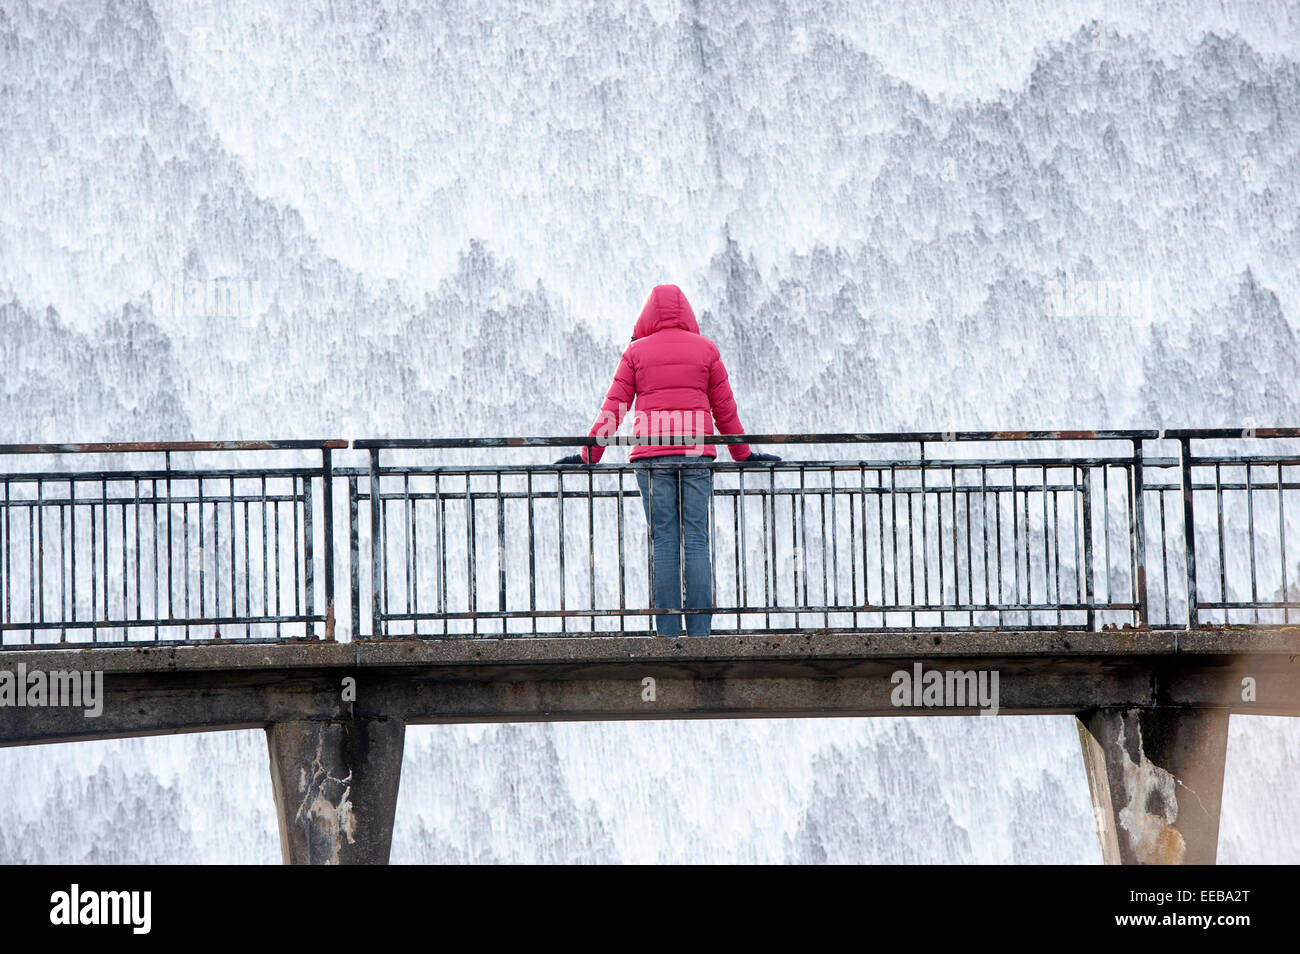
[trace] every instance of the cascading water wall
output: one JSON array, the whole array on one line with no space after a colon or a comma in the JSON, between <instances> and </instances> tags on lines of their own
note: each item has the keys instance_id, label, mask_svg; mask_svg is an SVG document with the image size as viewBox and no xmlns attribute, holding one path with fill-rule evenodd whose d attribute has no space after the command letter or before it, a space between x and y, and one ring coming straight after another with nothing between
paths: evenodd
<instances>
[{"instance_id":1,"label":"cascading water wall","mask_svg":"<svg viewBox=\"0 0 1300 954\"><path fill-rule=\"evenodd\" d=\"M578 433L590 423L650 286L679 283L726 359L746 426L755 431L1294 425L1300 422L1300 230L1300 13L1294 4L1009 3L451 3L415 10L368 2L307 5L0 0L0 441ZM409 730L393 853L394 861L1099 861L1073 720L1043 717L436 727ZM0 750L8 794L0 811L0 861L274 861L279 859L264 739L256 732ZM1300 860L1300 727L1287 719L1233 717L1220 844L1221 861Z\"/></svg>"}]
</instances>

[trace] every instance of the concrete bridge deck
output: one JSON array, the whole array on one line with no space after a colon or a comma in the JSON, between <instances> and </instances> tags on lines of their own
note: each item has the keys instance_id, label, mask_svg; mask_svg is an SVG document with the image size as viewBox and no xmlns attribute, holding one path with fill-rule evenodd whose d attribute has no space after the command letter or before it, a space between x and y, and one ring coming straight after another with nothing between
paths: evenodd
<instances>
[{"instance_id":1,"label":"concrete bridge deck","mask_svg":"<svg viewBox=\"0 0 1300 954\"><path fill-rule=\"evenodd\" d=\"M0 722L0 745L264 727L280 721L376 717L416 724L478 722L690 718L761 718L978 714L980 706L895 705L895 672L971 670L998 673L998 714L1075 714L1102 707L1208 709L1257 714L1300 715L1300 627L1268 629L1022 633L1011 631L789 634L662 638L647 636L555 638L399 639L332 642L217 643L16 651L3 656L6 669L103 671L106 701L102 715L88 719L79 708L9 708ZM342 679L355 678L355 697L344 703ZM1242 701L1244 678L1254 679L1254 701Z\"/></svg>"}]
</instances>

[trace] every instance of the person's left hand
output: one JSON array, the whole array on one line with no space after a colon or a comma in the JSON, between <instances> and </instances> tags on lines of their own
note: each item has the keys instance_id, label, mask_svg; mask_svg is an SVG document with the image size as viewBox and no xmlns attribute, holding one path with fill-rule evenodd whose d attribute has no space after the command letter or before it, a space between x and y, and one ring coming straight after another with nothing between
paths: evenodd
<instances>
[{"instance_id":1,"label":"person's left hand","mask_svg":"<svg viewBox=\"0 0 1300 954\"><path fill-rule=\"evenodd\" d=\"M569 455L555 461L555 465L582 465L585 463L580 454Z\"/></svg>"}]
</instances>

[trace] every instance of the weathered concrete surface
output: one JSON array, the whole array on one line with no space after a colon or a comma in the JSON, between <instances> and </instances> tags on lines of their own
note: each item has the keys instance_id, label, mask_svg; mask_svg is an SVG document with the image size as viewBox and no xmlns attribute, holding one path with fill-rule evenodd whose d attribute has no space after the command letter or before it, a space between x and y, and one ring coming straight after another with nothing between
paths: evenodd
<instances>
[{"instance_id":1,"label":"weathered concrete surface","mask_svg":"<svg viewBox=\"0 0 1300 954\"><path fill-rule=\"evenodd\" d=\"M343 643L310 640L242 641L73 647L59 644L0 652L0 668L25 660L30 665L100 669L106 672L153 672L173 670L330 667L343 668L374 666L622 662L633 660L818 660L936 656L971 656L1039 657L1280 654L1300 654L1300 626L1192 630L1030 631L996 630L834 633L811 630L795 633L764 633L667 639L646 635L397 638Z\"/></svg>"},{"instance_id":2,"label":"weathered concrete surface","mask_svg":"<svg viewBox=\"0 0 1300 954\"><path fill-rule=\"evenodd\" d=\"M1216 857L1229 719L1227 709L1102 709L1078 716L1079 732L1104 862L1111 864L1214 864Z\"/></svg>"},{"instance_id":3,"label":"weathered concrete surface","mask_svg":"<svg viewBox=\"0 0 1300 954\"><path fill-rule=\"evenodd\" d=\"M0 711L0 745L268 726L278 722L337 720L355 715L397 719L405 723L748 717L954 715L979 711L972 706L898 708L892 703L892 674L920 662L926 669L998 671L1001 714L1073 714L1098 708L1207 707L1259 714L1300 714L1300 628L1286 630L1080 633L784 634L682 638L629 637L389 640L348 644L313 642L5 651L0 666L104 671L104 714L91 720L73 708L6 708ZM342 703L339 685L349 676L360 686L354 708ZM1255 688L1249 701L1241 689L1247 678ZM645 693L645 679L654 680L655 692Z\"/></svg>"},{"instance_id":4,"label":"weathered concrete surface","mask_svg":"<svg viewBox=\"0 0 1300 954\"><path fill-rule=\"evenodd\" d=\"M272 780L284 863L289 864L387 864L389 857L403 754L405 727L399 720L361 718L324 722L280 722L266 728Z\"/></svg>"}]
</instances>

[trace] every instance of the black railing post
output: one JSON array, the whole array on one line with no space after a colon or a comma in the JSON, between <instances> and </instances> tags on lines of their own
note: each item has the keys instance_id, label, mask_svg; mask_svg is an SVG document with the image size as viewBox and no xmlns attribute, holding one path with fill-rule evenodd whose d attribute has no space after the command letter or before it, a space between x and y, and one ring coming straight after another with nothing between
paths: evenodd
<instances>
[{"instance_id":1,"label":"black railing post","mask_svg":"<svg viewBox=\"0 0 1300 954\"><path fill-rule=\"evenodd\" d=\"M1181 482L1183 501L1183 515L1185 546L1185 579L1187 606L1187 619L1186 628L1191 629L1198 625L1195 543L1195 529L1193 499L1194 490L1192 469L1191 438L1184 437L1179 440L1180 448Z\"/></svg>"},{"instance_id":2,"label":"black railing post","mask_svg":"<svg viewBox=\"0 0 1300 954\"><path fill-rule=\"evenodd\" d=\"M384 555L382 551L380 477L379 448L371 448L369 454L372 567L372 638L379 638L382 634L382 622L384 609L382 601L382 576Z\"/></svg>"},{"instance_id":3,"label":"black railing post","mask_svg":"<svg viewBox=\"0 0 1300 954\"><path fill-rule=\"evenodd\" d=\"M1147 597L1145 529L1144 506L1144 473L1143 440L1138 438L1133 440L1133 465L1132 488L1133 497L1130 508L1132 538L1131 543L1134 553L1134 593L1136 608L1136 623L1139 628L1149 626Z\"/></svg>"},{"instance_id":4,"label":"black railing post","mask_svg":"<svg viewBox=\"0 0 1300 954\"><path fill-rule=\"evenodd\" d=\"M1094 586L1093 573L1093 546L1092 523L1093 516L1091 496L1091 481L1092 469L1086 464L1082 469L1081 500L1083 511L1082 521L1084 560L1084 590L1086 607L1087 630L1093 631L1095 623L1095 611L1093 607Z\"/></svg>"},{"instance_id":5,"label":"black railing post","mask_svg":"<svg viewBox=\"0 0 1300 954\"><path fill-rule=\"evenodd\" d=\"M349 566L351 638L356 639L360 637L360 589L359 566L359 520L358 483L356 477L350 476L348 480L349 532Z\"/></svg>"},{"instance_id":6,"label":"black railing post","mask_svg":"<svg viewBox=\"0 0 1300 954\"><path fill-rule=\"evenodd\" d=\"M334 515L332 485L333 481L332 468L332 450L326 446L322 451L322 490L323 526L325 556L323 569L324 579L324 591L326 607L325 638L332 642L335 637L335 577L334 573L335 559L333 533Z\"/></svg>"},{"instance_id":7,"label":"black railing post","mask_svg":"<svg viewBox=\"0 0 1300 954\"><path fill-rule=\"evenodd\" d=\"M303 554L305 605L305 614L307 618L304 635L315 636L314 620L310 619L315 615L315 595L314 496L312 488L314 478L309 473L302 476L302 484L304 549ZM295 587L298 582L295 575Z\"/></svg>"}]
</instances>

